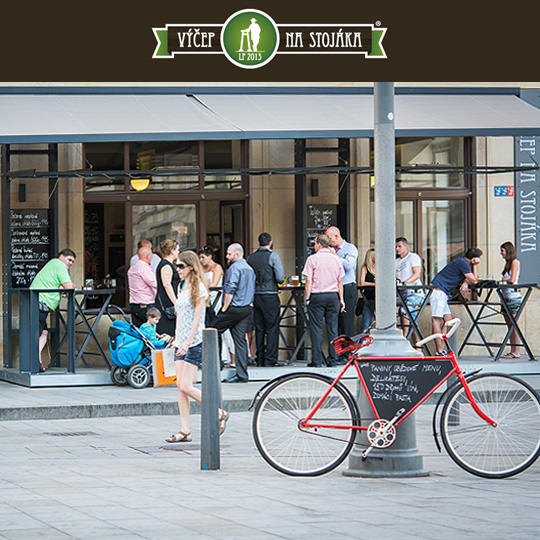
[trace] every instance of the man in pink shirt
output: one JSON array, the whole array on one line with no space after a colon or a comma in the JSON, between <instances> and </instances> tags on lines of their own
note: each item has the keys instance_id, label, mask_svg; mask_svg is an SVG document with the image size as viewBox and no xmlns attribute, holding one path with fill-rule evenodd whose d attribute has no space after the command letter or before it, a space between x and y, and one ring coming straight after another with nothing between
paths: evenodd
<instances>
[{"instance_id":1,"label":"man in pink shirt","mask_svg":"<svg viewBox=\"0 0 540 540\"><path fill-rule=\"evenodd\" d=\"M138 250L139 260L128 269L129 298L132 322L137 328L146 322L146 315L147 309L154 306L157 289L156 275L150 264L152 259L152 249L148 247L143 247Z\"/></svg>"},{"instance_id":2,"label":"man in pink shirt","mask_svg":"<svg viewBox=\"0 0 540 540\"><path fill-rule=\"evenodd\" d=\"M339 313L344 309L342 277L345 275L341 259L330 247L329 237L324 233L316 237L314 246L316 253L308 258L302 273L306 276L305 295L309 320L308 325L310 331L312 348L312 360L308 367L322 367L325 360L322 350L323 322L326 323L328 342L328 357L325 362L330 366L337 365L337 355L333 347L330 343L338 334Z\"/></svg>"}]
</instances>

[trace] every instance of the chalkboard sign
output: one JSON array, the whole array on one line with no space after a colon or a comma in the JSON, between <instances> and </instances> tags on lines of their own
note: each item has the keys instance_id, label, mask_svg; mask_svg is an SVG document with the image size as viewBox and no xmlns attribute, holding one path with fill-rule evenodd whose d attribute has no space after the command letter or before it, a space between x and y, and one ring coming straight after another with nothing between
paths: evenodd
<instances>
[{"instance_id":1,"label":"chalkboard sign","mask_svg":"<svg viewBox=\"0 0 540 540\"><path fill-rule=\"evenodd\" d=\"M50 251L51 247L49 223L49 209L11 209L11 288L28 288L35 276L48 261L51 255Z\"/></svg>"},{"instance_id":2,"label":"chalkboard sign","mask_svg":"<svg viewBox=\"0 0 540 540\"><path fill-rule=\"evenodd\" d=\"M104 209L103 204L85 204L84 221L85 262L85 278L103 279L104 275L103 269L104 265Z\"/></svg>"},{"instance_id":3,"label":"chalkboard sign","mask_svg":"<svg viewBox=\"0 0 540 540\"><path fill-rule=\"evenodd\" d=\"M367 387L372 397L379 416L387 420L391 420L399 409L403 408L407 411L411 409L423 399L430 390L442 381L444 377L450 373L453 368L451 360L427 360L416 358L396 360L368 360L359 362L359 367Z\"/></svg>"},{"instance_id":4,"label":"chalkboard sign","mask_svg":"<svg viewBox=\"0 0 540 540\"><path fill-rule=\"evenodd\" d=\"M324 234L329 227L337 224L337 213L338 205L308 205L307 220L307 230L308 248L309 254L314 253L314 239L320 234Z\"/></svg>"}]
</instances>

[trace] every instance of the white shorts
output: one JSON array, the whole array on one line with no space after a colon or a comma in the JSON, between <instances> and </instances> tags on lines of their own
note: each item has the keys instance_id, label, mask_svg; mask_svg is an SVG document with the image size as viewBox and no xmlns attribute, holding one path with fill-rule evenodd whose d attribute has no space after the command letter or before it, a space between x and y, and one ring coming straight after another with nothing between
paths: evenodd
<instances>
[{"instance_id":1,"label":"white shorts","mask_svg":"<svg viewBox=\"0 0 540 540\"><path fill-rule=\"evenodd\" d=\"M432 317L444 318L445 315L450 315L451 313L448 303L448 298L447 294L443 291L439 289L434 289L430 298L431 313Z\"/></svg>"}]
</instances>

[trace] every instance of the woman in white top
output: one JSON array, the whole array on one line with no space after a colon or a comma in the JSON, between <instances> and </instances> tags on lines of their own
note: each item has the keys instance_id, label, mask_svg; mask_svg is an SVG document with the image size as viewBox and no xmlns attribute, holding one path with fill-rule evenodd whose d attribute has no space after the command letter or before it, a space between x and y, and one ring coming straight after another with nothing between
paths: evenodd
<instances>
[{"instance_id":1,"label":"woman in white top","mask_svg":"<svg viewBox=\"0 0 540 540\"><path fill-rule=\"evenodd\" d=\"M500 253L505 261L505 265L502 272L502 280L508 284L517 284L519 279L520 267L520 263L516 256L516 250L514 244L510 241L503 243L500 247ZM522 300L520 290L509 287L502 289L502 293L514 317L518 310ZM519 341L519 337L515 329L510 336L510 341L511 351L501 357L509 359L520 357ZM507 313L503 311L503 315L506 321L508 328L512 328L511 322Z\"/></svg>"},{"instance_id":2,"label":"woman in white top","mask_svg":"<svg viewBox=\"0 0 540 540\"><path fill-rule=\"evenodd\" d=\"M204 322L209 293L202 267L196 254L192 251L185 251L178 256L178 270L183 281L175 305L177 317L174 345L175 349L175 360L181 428L179 432L165 439L167 443L192 442L190 427L190 397L201 404L201 391L192 385L198 368L202 366L202 333L205 326ZM219 409L220 435L224 431L228 416L226 411Z\"/></svg>"},{"instance_id":3,"label":"woman in white top","mask_svg":"<svg viewBox=\"0 0 540 540\"><path fill-rule=\"evenodd\" d=\"M224 271L221 265L214 260L214 249L207 245L202 248L198 251L201 264L209 287L220 287L223 285ZM235 367L235 354L234 343L229 329L221 335L222 346L221 357L223 364L231 367ZM218 291L210 291L210 305L215 307L213 310L207 310L206 319L206 327L212 326L216 314L220 311L223 301L223 295L221 295L220 301L215 302L220 292Z\"/></svg>"}]
</instances>

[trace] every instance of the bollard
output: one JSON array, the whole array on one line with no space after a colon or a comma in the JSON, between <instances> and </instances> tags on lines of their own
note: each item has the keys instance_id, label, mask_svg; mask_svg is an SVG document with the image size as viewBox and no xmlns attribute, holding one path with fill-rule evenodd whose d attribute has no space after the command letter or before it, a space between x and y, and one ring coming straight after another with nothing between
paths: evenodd
<instances>
[{"instance_id":1,"label":"bollard","mask_svg":"<svg viewBox=\"0 0 540 540\"><path fill-rule=\"evenodd\" d=\"M202 394L201 413L201 470L220 470L219 415L218 410L221 404L221 386L220 379L218 339L217 330L212 328L203 329L202 358L202 385L201 390Z\"/></svg>"}]
</instances>

